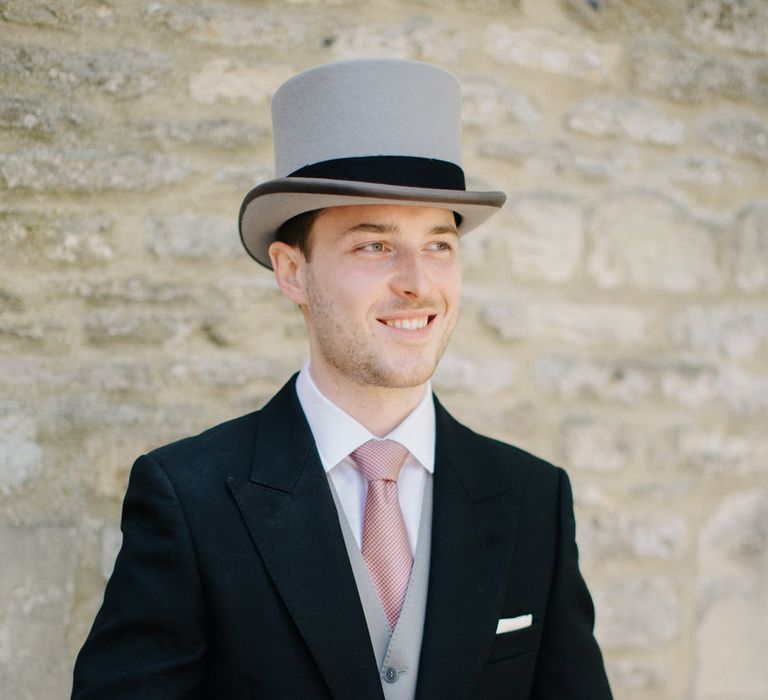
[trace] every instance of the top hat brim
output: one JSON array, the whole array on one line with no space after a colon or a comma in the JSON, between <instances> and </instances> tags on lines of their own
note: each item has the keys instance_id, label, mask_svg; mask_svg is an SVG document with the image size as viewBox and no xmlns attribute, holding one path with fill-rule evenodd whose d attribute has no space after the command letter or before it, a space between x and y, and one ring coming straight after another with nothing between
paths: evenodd
<instances>
[{"instance_id":1,"label":"top hat brim","mask_svg":"<svg viewBox=\"0 0 768 700\"><path fill-rule=\"evenodd\" d=\"M386 204L406 206L425 206L448 209L460 215L458 229L460 236L477 227L493 215L504 203L506 196L503 192L495 191L482 192L450 189L437 189L307 177L284 177L265 182L252 189L245 197L240 209L239 222L240 237L247 252L259 263L272 270L268 250L280 226L293 217L312 210L341 206Z\"/></svg>"}]
</instances>

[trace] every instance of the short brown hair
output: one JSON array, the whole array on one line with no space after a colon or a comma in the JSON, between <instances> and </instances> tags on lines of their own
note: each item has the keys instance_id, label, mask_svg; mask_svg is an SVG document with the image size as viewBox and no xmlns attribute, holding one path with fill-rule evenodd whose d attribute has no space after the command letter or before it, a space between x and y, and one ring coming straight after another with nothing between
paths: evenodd
<instances>
[{"instance_id":1,"label":"short brown hair","mask_svg":"<svg viewBox=\"0 0 768 700\"><path fill-rule=\"evenodd\" d=\"M306 260L309 261L311 252L311 246L310 235L314 222L322 209L316 209L302 213L291 218L284 222L278 229L276 233L276 239L300 250Z\"/></svg>"}]
</instances>

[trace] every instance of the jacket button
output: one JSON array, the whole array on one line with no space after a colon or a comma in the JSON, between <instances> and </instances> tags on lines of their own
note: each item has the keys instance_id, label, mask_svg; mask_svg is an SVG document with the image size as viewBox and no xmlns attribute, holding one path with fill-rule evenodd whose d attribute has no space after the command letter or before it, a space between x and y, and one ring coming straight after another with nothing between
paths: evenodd
<instances>
[{"instance_id":1,"label":"jacket button","mask_svg":"<svg viewBox=\"0 0 768 700\"><path fill-rule=\"evenodd\" d=\"M399 672L393 667L388 667L384 673L384 679L389 683L394 683L398 680Z\"/></svg>"}]
</instances>

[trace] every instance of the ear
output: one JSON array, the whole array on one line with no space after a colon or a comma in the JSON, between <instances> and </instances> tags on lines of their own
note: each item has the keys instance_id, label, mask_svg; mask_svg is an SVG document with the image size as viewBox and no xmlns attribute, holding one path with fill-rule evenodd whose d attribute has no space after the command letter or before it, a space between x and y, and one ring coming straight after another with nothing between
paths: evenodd
<instances>
[{"instance_id":1,"label":"ear","mask_svg":"<svg viewBox=\"0 0 768 700\"><path fill-rule=\"evenodd\" d=\"M275 241L270 245L268 250L276 281L282 292L294 303L301 306L305 303L305 297L303 285L303 277L301 273L306 261L302 252L297 248L281 241Z\"/></svg>"}]
</instances>

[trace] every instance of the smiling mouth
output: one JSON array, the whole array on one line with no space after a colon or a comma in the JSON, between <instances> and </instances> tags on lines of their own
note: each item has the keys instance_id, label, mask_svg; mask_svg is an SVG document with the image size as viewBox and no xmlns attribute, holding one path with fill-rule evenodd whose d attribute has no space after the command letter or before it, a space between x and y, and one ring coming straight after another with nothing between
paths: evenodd
<instances>
[{"instance_id":1,"label":"smiling mouth","mask_svg":"<svg viewBox=\"0 0 768 700\"><path fill-rule=\"evenodd\" d=\"M424 328L436 317L434 315L433 315L419 317L398 319L378 319L383 323L389 327L404 330L419 330Z\"/></svg>"}]
</instances>

